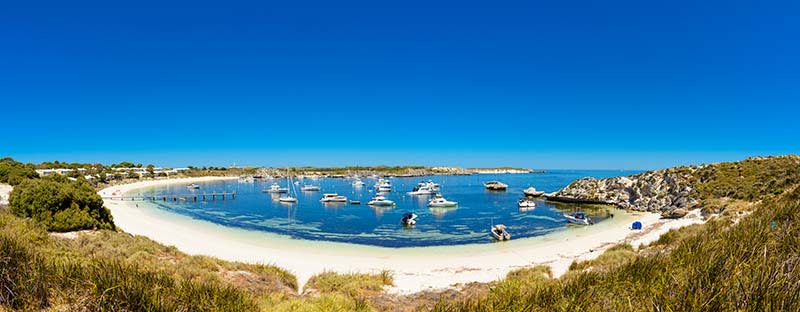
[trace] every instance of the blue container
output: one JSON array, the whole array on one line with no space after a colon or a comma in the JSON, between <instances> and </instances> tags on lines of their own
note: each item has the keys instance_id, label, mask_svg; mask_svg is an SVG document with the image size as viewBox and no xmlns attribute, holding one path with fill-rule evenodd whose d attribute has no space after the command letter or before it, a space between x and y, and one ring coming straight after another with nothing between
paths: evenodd
<instances>
[{"instance_id":1,"label":"blue container","mask_svg":"<svg viewBox=\"0 0 800 312\"><path fill-rule=\"evenodd\" d=\"M642 228L642 223L640 221L636 221L632 223L632 227L631 228L635 230L641 230Z\"/></svg>"}]
</instances>

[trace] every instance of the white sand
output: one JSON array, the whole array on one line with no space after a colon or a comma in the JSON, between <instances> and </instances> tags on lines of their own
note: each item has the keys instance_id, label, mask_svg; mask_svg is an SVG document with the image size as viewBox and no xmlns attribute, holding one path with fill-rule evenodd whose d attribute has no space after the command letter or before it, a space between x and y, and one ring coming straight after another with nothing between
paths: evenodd
<instances>
[{"instance_id":1,"label":"white sand","mask_svg":"<svg viewBox=\"0 0 800 312\"><path fill-rule=\"evenodd\" d=\"M501 243L434 247L390 248L331 242L301 240L270 233L228 227L168 212L141 201L133 202L106 200L106 205L113 213L115 223L127 233L146 236L163 244L172 245L189 254L214 256L225 260L272 264L287 269L296 275L301 286L313 275L324 271L349 272L377 272L390 269L394 274L395 286L389 290L396 293L409 293L436 288L445 288L457 283L486 282L502 278L511 270L537 264L549 264L557 276L563 274L575 259L592 259L614 244L629 242L636 247L640 244L651 242L670 229L702 221L701 217L675 220L660 220L658 214L616 212L615 217L595 225L557 232L539 237L519 239ZM122 194L138 189L173 183L189 183L230 178L206 177L200 178L148 181L110 187L99 192L104 197ZM641 220L645 227L641 232L628 229L633 220Z\"/></svg>"},{"instance_id":2,"label":"white sand","mask_svg":"<svg viewBox=\"0 0 800 312\"><path fill-rule=\"evenodd\" d=\"M10 193L12 190L12 186L7 184L0 183L0 205L7 205L8 203L8 197Z\"/></svg>"}]
</instances>

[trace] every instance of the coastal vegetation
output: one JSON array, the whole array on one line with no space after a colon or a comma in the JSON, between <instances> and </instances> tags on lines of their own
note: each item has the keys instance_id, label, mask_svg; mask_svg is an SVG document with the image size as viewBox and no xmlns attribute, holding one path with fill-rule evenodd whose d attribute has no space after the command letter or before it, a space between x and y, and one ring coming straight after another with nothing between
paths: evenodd
<instances>
[{"instance_id":1,"label":"coastal vegetation","mask_svg":"<svg viewBox=\"0 0 800 312\"><path fill-rule=\"evenodd\" d=\"M99 211L92 187L82 179L72 181L63 177L25 178L15 187L8 210L0 209L0 310L226 311L363 311L382 310L405 311L425 310L444 311L560 311L657 310L661 311L800 310L800 179L800 159L796 156L749 158L741 162L666 169L685 175L692 187L692 195L710 218L706 223L673 230L649 245L635 246L624 244L612 247L593 260L574 262L563 276L554 278L548 266L534 266L513 271L497 282L464 284L457 290L432 291L407 295L388 294L383 290L394 282L391 273L361 274L320 273L309 280L300 295L297 279L287 271L274 266L230 262L203 256L191 256L143 237L114 231L110 216L105 224ZM99 230L64 233L49 233L67 227L56 225L54 214L74 208L72 214L92 217L97 223L82 223L85 219L76 217L78 228Z\"/></svg>"},{"instance_id":2,"label":"coastal vegetation","mask_svg":"<svg viewBox=\"0 0 800 312\"><path fill-rule=\"evenodd\" d=\"M34 170L33 166L20 163L9 157L0 159L0 183L4 183L12 185L17 185L27 179L37 178L38 174Z\"/></svg>"},{"instance_id":3,"label":"coastal vegetation","mask_svg":"<svg viewBox=\"0 0 800 312\"><path fill-rule=\"evenodd\" d=\"M103 206L103 201L93 188L84 180L80 179L73 181L61 176L55 176L38 179L26 179L14 187L9 197L9 210L17 216L30 218L44 226L47 230L60 232L89 229L114 229L114 225L110 211Z\"/></svg>"}]
</instances>

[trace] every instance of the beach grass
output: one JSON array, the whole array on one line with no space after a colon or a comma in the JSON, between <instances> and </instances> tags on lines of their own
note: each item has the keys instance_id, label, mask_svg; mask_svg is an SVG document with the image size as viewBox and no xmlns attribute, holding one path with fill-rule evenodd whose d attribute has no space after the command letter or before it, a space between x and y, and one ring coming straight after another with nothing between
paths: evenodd
<instances>
[{"instance_id":1,"label":"beach grass","mask_svg":"<svg viewBox=\"0 0 800 312\"><path fill-rule=\"evenodd\" d=\"M558 279L542 278L543 274L531 278L527 273L512 272L488 292L480 296L454 301L442 301L435 307L435 311L611 311L625 310L696 311L767 310L798 311L800 306L800 190L794 189L777 198L766 198L753 213L734 223L730 218L718 218L702 226L695 226L674 230L650 247L659 247L653 252L630 255L630 246L614 248L595 260L574 264L571 271ZM614 269L590 269L600 266Z\"/></svg>"}]
</instances>

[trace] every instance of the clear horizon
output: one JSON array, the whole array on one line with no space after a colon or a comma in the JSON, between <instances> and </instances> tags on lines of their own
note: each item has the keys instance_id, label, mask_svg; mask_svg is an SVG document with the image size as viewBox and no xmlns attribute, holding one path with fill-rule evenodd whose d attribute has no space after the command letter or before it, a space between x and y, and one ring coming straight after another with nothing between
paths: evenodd
<instances>
[{"instance_id":1,"label":"clear horizon","mask_svg":"<svg viewBox=\"0 0 800 312\"><path fill-rule=\"evenodd\" d=\"M169 7L143 2L133 5L93 1L79 3L11 3L0 10L0 98L4 126L0 134L0 154L24 161L110 162L131 161L168 166L227 166L233 163L258 166L433 165L472 167L514 166L541 169L586 169L641 170L742 159L750 156L800 154L800 127L796 127L800 100L800 25L791 13L800 9L797 2L774 3L717 1L652 3L639 1L540 3L510 1L499 5L465 1L384 3L357 1L290 4L235 2L218 7L196 2L174 3Z\"/></svg>"}]
</instances>

